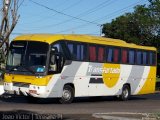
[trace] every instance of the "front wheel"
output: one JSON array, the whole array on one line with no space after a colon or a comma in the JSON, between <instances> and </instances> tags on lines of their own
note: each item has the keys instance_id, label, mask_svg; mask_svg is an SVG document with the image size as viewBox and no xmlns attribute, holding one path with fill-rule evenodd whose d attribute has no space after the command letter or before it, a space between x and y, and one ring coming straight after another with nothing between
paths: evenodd
<instances>
[{"instance_id":1,"label":"front wheel","mask_svg":"<svg viewBox=\"0 0 160 120\"><path fill-rule=\"evenodd\" d=\"M71 86L67 85L65 85L63 89L62 97L60 98L59 102L63 104L69 104L73 101L74 97L74 90Z\"/></svg>"},{"instance_id":2,"label":"front wheel","mask_svg":"<svg viewBox=\"0 0 160 120\"><path fill-rule=\"evenodd\" d=\"M129 99L130 97L130 87L128 85L124 85L122 91L122 93L120 97L122 101L125 101Z\"/></svg>"}]
</instances>

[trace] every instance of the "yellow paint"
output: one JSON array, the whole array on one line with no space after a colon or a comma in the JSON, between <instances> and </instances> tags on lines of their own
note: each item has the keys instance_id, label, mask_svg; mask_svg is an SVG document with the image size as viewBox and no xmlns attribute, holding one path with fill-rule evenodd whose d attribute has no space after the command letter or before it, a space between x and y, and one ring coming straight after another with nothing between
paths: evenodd
<instances>
[{"instance_id":1,"label":"yellow paint","mask_svg":"<svg viewBox=\"0 0 160 120\"><path fill-rule=\"evenodd\" d=\"M107 71L108 72L103 72L102 74L104 83L107 87L111 88L115 86L119 79L120 75L120 64L103 64L103 69L106 69Z\"/></svg>"},{"instance_id":2,"label":"yellow paint","mask_svg":"<svg viewBox=\"0 0 160 120\"><path fill-rule=\"evenodd\" d=\"M107 45L119 46L123 47L136 48L148 50L152 50L156 51L156 48L154 47L150 47L137 45L135 44L127 43L124 41L118 39L114 39L102 37L92 36L84 35L68 34L70 35L57 34L59 35L51 34L32 34L28 35L25 35L19 36L14 39L14 41L24 40L29 41L38 41L45 42L50 44L56 41L61 40L68 40L81 42L94 43L98 44Z\"/></svg>"},{"instance_id":3,"label":"yellow paint","mask_svg":"<svg viewBox=\"0 0 160 120\"><path fill-rule=\"evenodd\" d=\"M154 93L155 91L156 77L156 67L150 67L150 71L148 75L147 79L141 90L140 90L138 94L143 94Z\"/></svg>"},{"instance_id":4,"label":"yellow paint","mask_svg":"<svg viewBox=\"0 0 160 120\"><path fill-rule=\"evenodd\" d=\"M9 83L14 82L20 82L29 83L33 85L42 86L46 86L51 78L51 75L45 76L41 78L37 78L36 76L32 76L20 75L9 74L5 74L5 78L4 81Z\"/></svg>"}]
</instances>

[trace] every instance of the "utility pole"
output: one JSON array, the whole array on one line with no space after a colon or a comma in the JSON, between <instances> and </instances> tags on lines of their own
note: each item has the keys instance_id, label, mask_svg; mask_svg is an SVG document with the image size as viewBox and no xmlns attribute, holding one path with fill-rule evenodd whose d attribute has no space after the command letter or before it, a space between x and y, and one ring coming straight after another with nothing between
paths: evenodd
<instances>
[{"instance_id":1,"label":"utility pole","mask_svg":"<svg viewBox=\"0 0 160 120\"><path fill-rule=\"evenodd\" d=\"M102 32L103 24L101 24L100 27L100 36L103 36Z\"/></svg>"}]
</instances>

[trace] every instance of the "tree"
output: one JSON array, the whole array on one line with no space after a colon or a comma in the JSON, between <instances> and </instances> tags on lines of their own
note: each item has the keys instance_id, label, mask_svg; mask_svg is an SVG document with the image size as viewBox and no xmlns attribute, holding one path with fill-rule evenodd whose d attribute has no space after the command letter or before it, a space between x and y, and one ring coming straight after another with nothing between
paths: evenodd
<instances>
[{"instance_id":1,"label":"tree","mask_svg":"<svg viewBox=\"0 0 160 120\"><path fill-rule=\"evenodd\" d=\"M107 23L103 25L102 32L105 36L106 37L125 40L126 42L130 42L135 43L141 45L154 46L157 48L158 52L158 57L157 62L158 60L158 65L157 69L159 74L160 74L160 0L149 0L149 5L139 5L135 6L134 10L135 11L131 13L127 13L114 19L113 19L111 23Z\"/></svg>"},{"instance_id":2,"label":"tree","mask_svg":"<svg viewBox=\"0 0 160 120\"><path fill-rule=\"evenodd\" d=\"M138 5L134 8L134 12L132 13L127 13L113 20L112 21L111 23L107 23L103 25L103 27L102 31L105 35L105 37L109 37L119 39L125 40L125 41L134 43L142 45L154 46L158 48L160 47L160 6L160 1L158 0L149 0L149 4L150 3L148 6L144 5Z\"/></svg>"},{"instance_id":3,"label":"tree","mask_svg":"<svg viewBox=\"0 0 160 120\"><path fill-rule=\"evenodd\" d=\"M18 5L19 0L3 0L2 13L2 17L0 29L0 53L1 59L0 57L0 62L4 62L5 60L6 55L9 47L9 37L16 25L19 18L18 11L19 6Z\"/></svg>"}]
</instances>

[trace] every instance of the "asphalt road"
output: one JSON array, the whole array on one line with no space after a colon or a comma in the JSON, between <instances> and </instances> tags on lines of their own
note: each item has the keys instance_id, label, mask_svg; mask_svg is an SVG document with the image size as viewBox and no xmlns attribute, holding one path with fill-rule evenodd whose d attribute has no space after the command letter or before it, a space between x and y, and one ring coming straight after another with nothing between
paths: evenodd
<instances>
[{"instance_id":1,"label":"asphalt road","mask_svg":"<svg viewBox=\"0 0 160 120\"><path fill-rule=\"evenodd\" d=\"M52 113L58 114L56 113L63 114L90 114L97 113L116 112L140 112L144 113L145 112L150 113L155 113L159 112L160 114L160 93L157 93L155 94L148 95L134 96L130 99L132 100L126 101L119 101L115 99L112 97L104 97L100 99L96 100L94 100L91 98L81 98L75 99L73 103L71 104L60 104L56 101L52 99L43 99L36 103L29 103L25 97L17 97L5 98L1 97L0 100L0 111L14 111L18 110L35 112L42 113Z\"/></svg>"}]
</instances>

